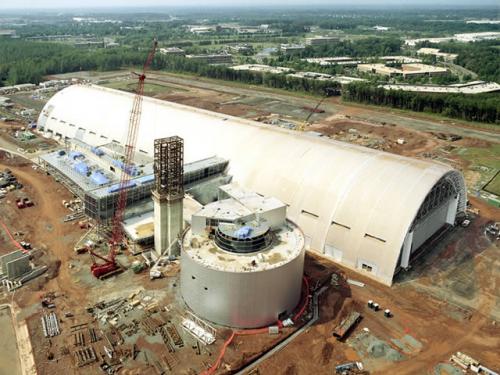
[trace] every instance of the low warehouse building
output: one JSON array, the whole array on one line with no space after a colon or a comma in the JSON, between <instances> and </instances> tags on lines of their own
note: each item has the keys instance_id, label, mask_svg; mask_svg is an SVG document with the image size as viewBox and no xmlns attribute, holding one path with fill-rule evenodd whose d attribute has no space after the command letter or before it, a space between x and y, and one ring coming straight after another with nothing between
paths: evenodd
<instances>
[{"instance_id":1,"label":"low warehouse building","mask_svg":"<svg viewBox=\"0 0 500 375\"><path fill-rule=\"evenodd\" d=\"M390 285L396 272L407 267L426 241L443 228L455 222L456 213L465 211L467 198L464 180L460 172L444 164L414 159L292 131L226 115L150 98L144 98L142 120L137 147L152 156L154 139L177 135L185 140L185 162L191 162L216 155L229 161L229 173L243 186L262 195L276 197L288 206L288 217L302 228L305 234L306 246L331 257L338 262ZM73 138L77 136L83 141L94 146L100 146L103 136L123 144L133 99L132 94L96 86L74 85L63 90L53 96L43 109L38 122L48 136Z\"/></svg>"}]
</instances>

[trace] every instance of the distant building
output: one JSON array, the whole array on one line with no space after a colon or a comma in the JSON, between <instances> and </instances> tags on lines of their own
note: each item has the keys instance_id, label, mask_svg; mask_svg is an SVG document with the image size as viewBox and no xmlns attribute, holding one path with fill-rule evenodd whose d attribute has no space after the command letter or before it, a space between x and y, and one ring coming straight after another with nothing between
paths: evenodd
<instances>
[{"instance_id":1,"label":"distant building","mask_svg":"<svg viewBox=\"0 0 500 375\"><path fill-rule=\"evenodd\" d=\"M171 47L167 48L160 48L159 51L161 54L168 55L174 55L185 56L185 52L183 49L176 47Z\"/></svg>"},{"instance_id":2,"label":"distant building","mask_svg":"<svg viewBox=\"0 0 500 375\"><path fill-rule=\"evenodd\" d=\"M376 26L373 27L374 30L379 31L387 31L391 28L389 27L388 27L376 25Z\"/></svg>"},{"instance_id":3,"label":"distant building","mask_svg":"<svg viewBox=\"0 0 500 375\"><path fill-rule=\"evenodd\" d=\"M186 58L198 61L202 61L207 63L210 64L232 64L232 56L233 55L224 53L222 54L210 54L190 55L186 55Z\"/></svg>"},{"instance_id":4,"label":"distant building","mask_svg":"<svg viewBox=\"0 0 500 375\"><path fill-rule=\"evenodd\" d=\"M288 54L292 54L299 53L305 50L305 45L301 44L281 44L280 49L283 53Z\"/></svg>"},{"instance_id":5,"label":"distant building","mask_svg":"<svg viewBox=\"0 0 500 375\"><path fill-rule=\"evenodd\" d=\"M424 42L428 42L436 44L448 42L454 39L453 37L443 37L441 38L428 38L412 39L408 39L404 41L404 44L410 47L412 47L420 43Z\"/></svg>"},{"instance_id":6,"label":"distant building","mask_svg":"<svg viewBox=\"0 0 500 375\"><path fill-rule=\"evenodd\" d=\"M235 45L229 46L229 50L235 53L242 54L252 54L253 52L253 46L250 44L238 44L240 45Z\"/></svg>"},{"instance_id":7,"label":"distant building","mask_svg":"<svg viewBox=\"0 0 500 375\"><path fill-rule=\"evenodd\" d=\"M383 56L378 59L385 61L383 62L388 63L396 63L400 64L407 63L420 63L423 61L421 60L422 59L405 56Z\"/></svg>"},{"instance_id":8,"label":"distant building","mask_svg":"<svg viewBox=\"0 0 500 375\"><path fill-rule=\"evenodd\" d=\"M82 48L104 48L104 45L105 47L104 41L100 41L84 40L85 41L80 41L76 42L73 44L75 47Z\"/></svg>"},{"instance_id":9,"label":"distant building","mask_svg":"<svg viewBox=\"0 0 500 375\"><path fill-rule=\"evenodd\" d=\"M463 43L474 42L484 40L491 40L500 38L500 32L479 32L477 33L468 33L456 34L452 37L435 38L431 38L409 39L405 40L405 45L412 47L419 43L424 42L428 42L438 44L438 43L447 42L454 40L458 42L465 42Z\"/></svg>"},{"instance_id":10,"label":"distant building","mask_svg":"<svg viewBox=\"0 0 500 375\"><path fill-rule=\"evenodd\" d=\"M404 78L415 76L434 76L445 75L449 73L448 69L440 67L429 65L418 63L413 64L406 64L402 65L402 73Z\"/></svg>"},{"instance_id":11,"label":"distant building","mask_svg":"<svg viewBox=\"0 0 500 375\"><path fill-rule=\"evenodd\" d=\"M292 71L292 69L284 67L276 67L267 65L255 64L246 64L244 65L239 65L231 67L231 69L235 70L244 71L249 71L265 73L271 73L275 74L288 73Z\"/></svg>"},{"instance_id":12,"label":"distant building","mask_svg":"<svg viewBox=\"0 0 500 375\"><path fill-rule=\"evenodd\" d=\"M386 66L383 64L359 64L357 67L358 71L362 72L375 74L392 77L397 76L401 76L403 72L399 69L391 67Z\"/></svg>"},{"instance_id":13,"label":"distant building","mask_svg":"<svg viewBox=\"0 0 500 375\"><path fill-rule=\"evenodd\" d=\"M361 72L366 72L390 77L401 76L404 78L419 76L436 76L441 75L448 74L448 70L445 68L429 65L417 63L411 64L403 64L399 70L399 68L389 67L383 64L359 64L357 68Z\"/></svg>"},{"instance_id":14,"label":"distant building","mask_svg":"<svg viewBox=\"0 0 500 375\"><path fill-rule=\"evenodd\" d=\"M500 24L500 20L492 20L486 19L483 19L479 20L469 20L465 22L468 24Z\"/></svg>"},{"instance_id":15,"label":"distant building","mask_svg":"<svg viewBox=\"0 0 500 375\"><path fill-rule=\"evenodd\" d=\"M317 36L319 37L314 37L306 38L306 45L312 46L325 45L329 45L337 42L340 40L339 37L333 36Z\"/></svg>"},{"instance_id":16,"label":"distant building","mask_svg":"<svg viewBox=\"0 0 500 375\"><path fill-rule=\"evenodd\" d=\"M474 81L469 83L448 85L418 85L398 84L382 85L383 88L389 90L398 90L416 92L439 93L450 93L473 94L500 92L500 84L494 82Z\"/></svg>"},{"instance_id":17,"label":"distant building","mask_svg":"<svg viewBox=\"0 0 500 375\"><path fill-rule=\"evenodd\" d=\"M305 62L311 63L318 64L322 66L341 65L348 66L355 66L361 63L361 61L359 60L353 60L353 58L349 57L324 57L320 58L312 58L302 59L302 61L307 61Z\"/></svg>"},{"instance_id":18,"label":"distant building","mask_svg":"<svg viewBox=\"0 0 500 375\"><path fill-rule=\"evenodd\" d=\"M500 32L480 32L476 33L471 33L455 34L454 36L455 40L459 41L460 42L474 42L484 40L491 40L500 38Z\"/></svg>"},{"instance_id":19,"label":"distant building","mask_svg":"<svg viewBox=\"0 0 500 375\"><path fill-rule=\"evenodd\" d=\"M189 30L190 32L196 34L204 34L211 33L216 31L216 27L214 26L193 26L189 28Z\"/></svg>"},{"instance_id":20,"label":"distant building","mask_svg":"<svg viewBox=\"0 0 500 375\"><path fill-rule=\"evenodd\" d=\"M288 75L289 77L302 78L316 80L329 81L333 80L334 77L331 75L322 73L314 72L298 72Z\"/></svg>"},{"instance_id":21,"label":"distant building","mask_svg":"<svg viewBox=\"0 0 500 375\"><path fill-rule=\"evenodd\" d=\"M14 30L0 30L0 38L15 38L16 36L16 31Z\"/></svg>"},{"instance_id":22,"label":"distant building","mask_svg":"<svg viewBox=\"0 0 500 375\"><path fill-rule=\"evenodd\" d=\"M238 26L236 29L237 32L241 34L264 34L275 33L279 32L279 30L273 29L270 28L268 24L263 24L259 26Z\"/></svg>"},{"instance_id":23,"label":"distant building","mask_svg":"<svg viewBox=\"0 0 500 375\"><path fill-rule=\"evenodd\" d=\"M447 61L451 62L455 60L458 56L459 55L455 54L440 52L440 50L436 48L420 48L417 52L418 55L432 55L442 59L445 61Z\"/></svg>"}]
</instances>

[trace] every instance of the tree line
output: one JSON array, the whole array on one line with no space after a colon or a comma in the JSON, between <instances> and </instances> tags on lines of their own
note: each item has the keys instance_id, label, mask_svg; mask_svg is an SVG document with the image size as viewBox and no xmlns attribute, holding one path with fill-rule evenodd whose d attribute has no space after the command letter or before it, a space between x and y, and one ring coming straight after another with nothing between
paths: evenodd
<instances>
[{"instance_id":1,"label":"tree line","mask_svg":"<svg viewBox=\"0 0 500 375\"><path fill-rule=\"evenodd\" d=\"M278 61L285 62L302 58L333 56L363 57L372 56L380 56L396 54L401 52L402 41L398 38L394 37L386 37L382 38L376 37L368 37L357 40L343 40L331 44L315 46L307 46L304 51L293 55L288 55L282 54L278 57Z\"/></svg>"},{"instance_id":2,"label":"tree line","mask_svg":"<svg viewBox=\"0 0 500 375\"><path fill-rule=\"evenodd\" d=\"M128 48L104 49L83 49L64 44L42 42L22 41L0 40L0 85L13 85L23 83L39 83L45 75L64 73L85 70L99 70L103 71L119 69L124 66L142 66L146 52Z\"/></svg>"},{"instance_id":3,"label":"tree line","mask_svg":"<svg viewBox=\"0 0 500 375\"><path fill-rule=\"evenodd\" d=\"M0 86L7 84L11 85L23 83L40 83L46 75L88 70L114 70L126 67L142 66L148 49L141 50L123 47L111 49L81 49L62 44L40 42L18 41L0 41ZM210 65L204 62L187 59L181 56L169 56L157 54L152 65L152 69L183 73L188 73L209 78L219 79L263 86L323 95L327 87L338 88L337 84L326 81L316 81L276 74L242 71L236 71L226 66L216 65Z\"/></svg>"},{"instance_id":4,"label":"tree line","mask_svg":"<svg viewBox=\"0 0 500 375\"><path fill-rule=\"evenodd\" d=\"M468 121L473 121L500 124L500 104L499 95L495 93L489 94L479 94L473 95L453 94L419 93L396 90L386 90L380 87L360 82L362 83L352 83L346 86L342 92L344 100L410 110L418 112L426 112L439 114Z\"/></svg>"},{"instance_id":5,"label":"tree line","mask_svg":"<svg viewBox=\"0 0 500 375\"><path fill-rule=\"evenodd\" d=\"M488 40L479 42L469 43L452 42L436 46L443 51L458 54L457 62L455 63L478 74L479 77L484 80L491 81L500 82L500 43L496 40Z\"/></svg>"},{"instance_id":6,"label":"tree line","mask_svg":"<svg viewBox=\"0 0 500 375\"><path fill-rule=\"evenodd\" d=\"M152 68L171 72L184 73L188 73L209 78L240 82L245 84L260 85L267 87L283 89L291 91L304 92L319 95L324 95L327 88L341 88L339 83L328 81L318 81L314 80L288 76L283 74L263 73L241 70L234 70L226 66L220 65L210 65L206 63L185 58L181 56L172 56L158 55L153 62Z\"/></svg>"}]
</instances>

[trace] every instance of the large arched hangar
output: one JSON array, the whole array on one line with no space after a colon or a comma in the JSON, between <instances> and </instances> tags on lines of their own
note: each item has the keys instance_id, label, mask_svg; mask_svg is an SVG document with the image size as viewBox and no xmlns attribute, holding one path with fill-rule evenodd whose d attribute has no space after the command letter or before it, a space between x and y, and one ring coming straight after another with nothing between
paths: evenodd
<instances>
[{"instance_id":1,"label":"large arched hangar","mask_svg":"<svg viewBox=\"0 0 500 375\"><path fill-rule=\"evenodd\" d=\"M190 162L216 155L230 160L229 172L241 186L267 196L274 196L288 205L288 216L302 228L306 236L306 242L312 249L329 256L338 262L371 276L390 286L397 270L408 265L423 243L446 225L453 224L457 213L466 210L466 190L462 173L444 164L409 158L332 140L291 131L251 121L152 98L144 98L141 127L138 137L138 151L153 156L153 139L176 135L185 139L185 161ZM95 146L112 142L123 143L133 98L131 94L98 86L74 85L59 92L47 103L39 117L39 125L48 137L67 139L75 138Z\"/></svg>"}]
</instances>

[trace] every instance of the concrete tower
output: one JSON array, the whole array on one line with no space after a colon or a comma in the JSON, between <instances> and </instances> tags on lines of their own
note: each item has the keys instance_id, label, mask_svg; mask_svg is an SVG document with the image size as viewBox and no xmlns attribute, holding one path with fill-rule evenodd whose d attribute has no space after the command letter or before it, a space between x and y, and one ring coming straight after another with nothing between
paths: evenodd
<instances>
[{"instance_id":1,"label":"concrete tower","mask_svg":"<svg viewBox=\"0 0 500 375\"><path fill-rule=\"evenodd\" d=\"M160 256L168 251L168 255L178 256L180 248L177 241L183 229L184 224L183 219L183 199L184 195L183 182L183 158L184 154L183 139L176 136L154 140L154 161L155 187L153 192L154 210L154 234L155 250L158 256Z\"/></svg>"}]
</instances>

